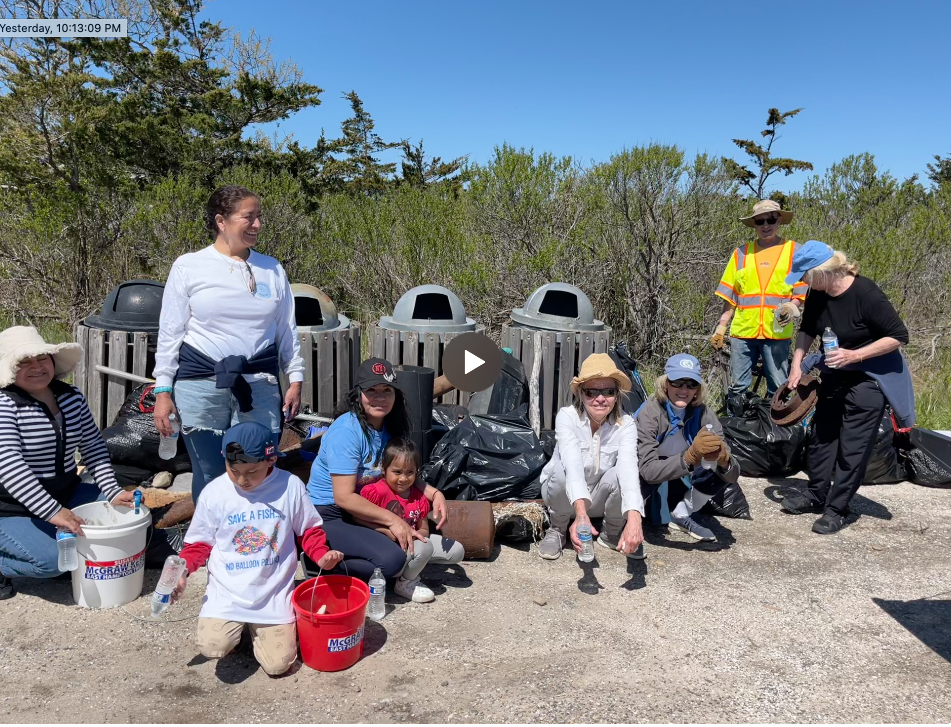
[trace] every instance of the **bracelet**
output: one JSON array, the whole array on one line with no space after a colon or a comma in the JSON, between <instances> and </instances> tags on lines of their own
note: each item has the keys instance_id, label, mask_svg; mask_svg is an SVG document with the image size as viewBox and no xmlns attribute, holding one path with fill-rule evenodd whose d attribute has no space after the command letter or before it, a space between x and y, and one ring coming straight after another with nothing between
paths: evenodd
<instances>
[{"instance_id":1,"label":"bracelet","mask_svg":"<svg viewBox=\"0 0 951 727\"><path fill-rule=\"evenodd\" d=\"M156 386L153 390L153 394L168 393L172 393L173 389L171 386Z\"/></svg>"}]
</instances>

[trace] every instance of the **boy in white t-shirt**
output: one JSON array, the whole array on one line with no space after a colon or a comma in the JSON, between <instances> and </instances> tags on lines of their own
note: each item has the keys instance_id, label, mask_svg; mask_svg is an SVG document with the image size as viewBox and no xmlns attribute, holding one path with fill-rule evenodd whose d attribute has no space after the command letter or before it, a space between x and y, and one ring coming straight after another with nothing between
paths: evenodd
<instances>
[{"instance_id":1,"label":"boy in white t-shirt","mask_svg":"<svg viewBox=\"0 0 951 727\"><path fill-rule=\"evenodd\" d=\"M305 553L324 570L334 568L344 555L327 547L321 519L306 492L303 482L297 477L274 466L280 455L270 429L258 423L245 422L228 429L221 443L226 463L226 473L212 480L201 493L180 555L187 563L187 572L173 593L173 601L180 597L187 584L187 577L207 562L208 584L199 617L197 640L201 653L208 658L222 658L238 646L245 625L250 629L255 657L266 673L274 677L286 673L297 658L296 622L291 600L297 566L296 535Z\"/></svg>"}]
</instances>

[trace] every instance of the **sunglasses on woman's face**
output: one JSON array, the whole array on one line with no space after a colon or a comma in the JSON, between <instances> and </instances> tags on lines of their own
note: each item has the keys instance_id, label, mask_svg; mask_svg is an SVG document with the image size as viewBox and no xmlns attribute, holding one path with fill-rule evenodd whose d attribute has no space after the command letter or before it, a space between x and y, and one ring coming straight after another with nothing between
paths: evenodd
<instances>
[{"instance_id":1,"label":"sunglasses on woman's face","mask_svg":"<svg viewBox=\"0 0 951 727\"><path fill-rule=\"evenodd\" d=\"M780 220L779 218L772 216L760 219L754 219L753 221L756 226L761 226L765 223L766 224L773 225Z\"/></svg>"},{"instance_id":2,"label":"sunglasses on woman's face","mask_svg":"<svg viewBox=\"0 0 951 727\"><path fill-rule=\"evenodd\" d=\"M677 389L687 388L688 389L695 390L701 387L699 383L691 379L682 379L678 380L669 382L670 386Z\"/></svg>"},{"instance_id":3,"label":"sunglasses on woman's face","mask_svg":"<svg viewBox=\"0 0 951 727\"><path fill-rule=\"evenodd\" d=\"M585 396L590 399L593 399L599 396L603 396L607 398L615 397L617 394L617 387L610 387L606 388L585 388L582 390Z\"/></svg>"}]
</instances>

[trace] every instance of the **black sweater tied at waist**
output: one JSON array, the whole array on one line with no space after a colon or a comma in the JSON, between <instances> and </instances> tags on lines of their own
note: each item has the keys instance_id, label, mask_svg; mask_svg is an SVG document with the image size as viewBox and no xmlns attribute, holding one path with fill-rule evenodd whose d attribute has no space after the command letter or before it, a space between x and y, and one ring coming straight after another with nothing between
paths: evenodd
<instances>
[{"instance_id":1,"label":"black sweater tied at waist","mask_svg":"<svg viewBox=\"0 0 951 727\"><path fill-rule=\"evenodd\" d=\"M276 344L271 344L250 359L244 356L232 355L216 361L188 344L182 343L179 353L179 367L175 378L182 380L215 377L217 389L230 389L238 403L241 412L252 411L252 391L243 374L267 373L277 378L279 374L278 350Z\"/></svg>"}]
</instances>

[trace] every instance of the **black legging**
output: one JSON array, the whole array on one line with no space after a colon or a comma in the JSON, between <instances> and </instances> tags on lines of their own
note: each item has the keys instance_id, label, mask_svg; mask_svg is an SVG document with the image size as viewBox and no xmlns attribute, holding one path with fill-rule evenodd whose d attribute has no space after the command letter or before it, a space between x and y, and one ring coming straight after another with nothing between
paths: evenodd
<instances>
[{"instance_id":1,"label":"black legging","mask_svg":"<svg viewBox=\"0 0 951 727\"><path fill-rule=\"evenodd\" d=\"M402 570L406 562L406 555L400 546L382 534L366 527L354 524L344 512L336 505L323 505L316 508L323 521L322 527L326 533L329 547L345 554L344 563L336 567L335 573L347 574L368 582L375 570L378 566L386 579L395 578ZM305 555L305 564L309 574L316 575L318 568Z\"/></svg>"}]
</instances>

